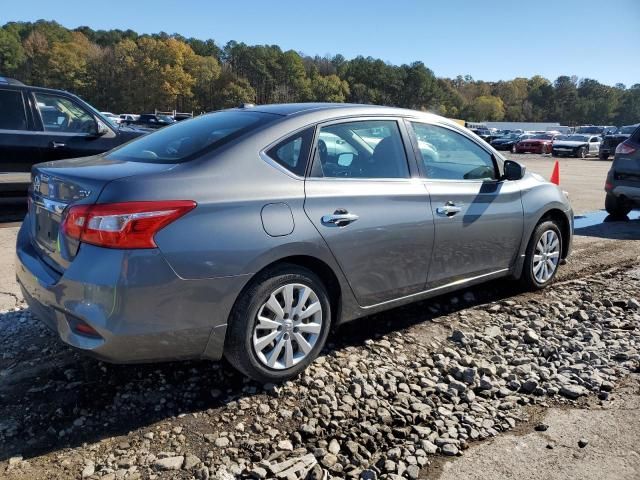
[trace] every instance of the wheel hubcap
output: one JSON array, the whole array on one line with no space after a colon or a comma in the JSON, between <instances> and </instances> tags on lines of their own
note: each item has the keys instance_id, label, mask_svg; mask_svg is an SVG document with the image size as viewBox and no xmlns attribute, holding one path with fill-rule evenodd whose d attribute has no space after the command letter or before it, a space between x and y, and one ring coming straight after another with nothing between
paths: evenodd
<instances>
[{"instance_id":1,"label":"wheel hubcap","mask_svg":"<svg viewBox=\"0 0 640 480\"><path fill-rule=\"evenodd\" d=\"M533 274L538 283L545 283L550 280L557 268L560 257L560 242L557 233L553 230L546 230L541 236L536 245L533 260Z\"/></svg>"},{"instance_id":2,"label":"wheel hubcap","mask_svg":"<svg viewBox=\"0 0 640 480\"><path fill-rule=\"evenodd\" d=\"M270 294L267 300L260 308L256 317L252 337L252 341L255 354L262 364L270 368L278 370L289 369L307 357L317 342L322 328L323 317L322 306L316 293L307 285L292 283L280 287Z\"/></svg>"}]
</instances>

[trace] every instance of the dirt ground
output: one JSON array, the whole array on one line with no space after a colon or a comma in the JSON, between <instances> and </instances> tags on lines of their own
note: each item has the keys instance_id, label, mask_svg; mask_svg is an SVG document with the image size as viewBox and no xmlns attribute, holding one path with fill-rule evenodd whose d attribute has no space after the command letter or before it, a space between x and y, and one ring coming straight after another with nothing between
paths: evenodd
<instances>
[{"instance_id":1,"label":"dirt ground","mask_svg":"<svg viewBox=\"0 0 640 480\"><path fill-rule=\"evenodd\" d=\"M640 478L640 381L637 376L628 378L604 407L595 399L579 408L547 408L532 413L533 420L520 426L512 433L500 435L492 440L477 443L459 458L437 461L422 472L423 478L455 479L464 478L492 479L511 478L532 479L625 479ZM592 274L610 269L637 266L640 262L640 215L633 211L629 219L587 225L577 229L572 256L559 273L558 282L586 279ZM49 333L25 332L21 358L4 358L0 351L0 411L4 401L14 404L19 397L33 391L44 379L53 378L63 382L67 369L93 368L93 361L78 365L79 356L69 349L59 347ZM36 404L23 404L26 419L32 411L50 410L53 423L59 410L72 406L81 416L83 405L120 398L125 409L127 389L148 371L162 372L169 383L182 381L177 376L204 372L207 368L198 363L187 363L183 369L172 364L144 367L118 366L117 373L109 376L109 385L82 386L83 398L68 396L44 397ZM73 448L86 442L99 441L125 442L136 430L153 425L158 421L157 414L149 412L148 418L138 418L135 424L117 424L119 412L113 412L116 421L98 438L60 439L56 445L45 448L38 438L30 438L20 452L30 464L30 478L74 478L58 473L55 466L59 456L73 454ZM610 163L593 159L585 160L561 159L561 185L569 192L575 211L579 214L601 210L604 200L602 186ZM22 302L14 276L14 244L18 226L0 223L0 311L18 307ZM535 294L517 292L506 282L493 282L473 290L479 302L500 298L523 301ZM412 306L384 313L366 326L374 337L405 321L396 322L396 316L411 316ZM415 335L426 345L446 335L448 328L435 320L412 326ZM548 179L555 161L551 157L535 155L509 155ZM9 459L6 453L17 451L15 446L3 445L0 450L0 478L25 478L4 469ZM240 377L231 374L229 387L241 390L246 385ZM533 427L541 421L549 425L547 432L536 432ZM46 432L46 425L33 425L32 432ZM581 449L577 443L582 438L588 439L588 445ZM162 422L171 424L173 418L163 418ZM424 302L414 309L425 308ZM95 399L90 395L95 390Z\"/></svg>"}]
</instances>

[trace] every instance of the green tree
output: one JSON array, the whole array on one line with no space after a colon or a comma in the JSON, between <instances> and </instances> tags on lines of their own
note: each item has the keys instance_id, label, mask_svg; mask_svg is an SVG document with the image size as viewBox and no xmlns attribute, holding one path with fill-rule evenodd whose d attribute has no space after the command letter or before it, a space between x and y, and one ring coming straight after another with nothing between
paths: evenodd
<instances>
[{"instance_id":1,"label":"green tree","mask_svg":"<svg viewBox=\"0 0 640 480\"><path fill-rule=\"evenodd\" d=\"M474 121L499 121L503 119L505 114L504 104L502 100L498 97L488 95L484 95L474 99L469 108L470 119Z\"/></svg>"},{"instance_id":2,"label":"green tree","mask_svg":"<svg viewBox=\"0 0 640 480\"><path fill-rule=\"evenodd\" d=\"M4 29L0 29L0 72L4 72L6 74L11 74L17 71L22 65L26 58L25 53L19 38L16 34Z\"/></svg>"},{"instance_id":3,"label":"green tree","mask_svg":"<svg viewBox=\"0 0 640 480\"><path fill-rule=\"evenodd\" d=\"M345 102L350 92L348 84L345 80L341 80L337 75L333 75L323 76L316 73L311 78L311 99L315 101L324 102L332 102L341 103Z\"/></svg>"}]
</instances>

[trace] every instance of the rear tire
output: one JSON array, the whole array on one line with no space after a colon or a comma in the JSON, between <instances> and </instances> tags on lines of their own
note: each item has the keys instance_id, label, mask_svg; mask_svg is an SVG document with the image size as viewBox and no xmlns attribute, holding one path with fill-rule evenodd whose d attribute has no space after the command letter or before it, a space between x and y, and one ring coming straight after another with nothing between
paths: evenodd
<instances>
[{"instance_id":1,"label":"rear tire","mask_svg":"<svg viewBox=\"0 0 640 480\"><path fill-rule=\"evenodd\" d=\"M607 160L609 156L608 154L600 153L599 155L599 159L602 160Z\"/></svg>"},{"instance_id":2,"label":"rear tire","mask_svg":"<svg viewBox=\"0 0 640 480\"><path fill-rule=\"evenodd\" d=\"M524 265L520 280L524 287L529 290L538 290L544 288L550 284L554 278L557 272L559 267L563 249L563 241L560 229L556 222L552 220L546 220L538 224L531 237L526 250Z\"/></svg>"},{"instance_id":3,"label":"rear tire","mask_svg":"<svg viewBox=\"0 0 640 480\"><path fill-rule=\"evenodd\" d=\"M308 269L296 265L284 264L259 274L240 295L230 316L225 345L225 356L230 364L249 377L261 383L278 383L294 378L315 359L323 347L329 332L331 320L331 307L328 292L320 278Z\"/></svg>"},{"instance_id":4,"label":"rear tire","mask_svg":"<svg viewBox=\"0 0 640 480\"><path fill-rule=\"evenodd\" d=\"M631 211L632 207L629 203L618 197L612 194L607 193L605 200L605 210L611 215L617 217L623 217L627 215Z\"/></svg>"}]
</instances>

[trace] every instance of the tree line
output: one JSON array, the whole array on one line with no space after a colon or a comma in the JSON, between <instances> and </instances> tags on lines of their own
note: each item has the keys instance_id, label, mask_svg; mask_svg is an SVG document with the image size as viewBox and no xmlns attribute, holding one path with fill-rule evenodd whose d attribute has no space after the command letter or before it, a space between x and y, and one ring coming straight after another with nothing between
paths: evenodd
<instances>
[{"instance_id":1,"label":"tree line","mask_svg":"<svg viewBox=\"0 0 640 480\"><path fill-rule=\"evenodd\" d=\"M360 56L350 60L339 54L332 56L309 56L292 50L284 51L277 45L253 45L232 41L223 46L210 39L204 40L163 33L142 36L131 30L94 30L88 27L68 29L55 22L40 20L36 22L8 22L0 28L0 75L13 77L31 85L65 89L81 96L100 109L118 112L147 112L156 109L203 112L236 106L244 102L264 104L268 103L313 101L381 104L431 111L445 116L473 121L557 121L564 125L593 124L622 125L640 122L640 84L607 86L592 79L562 75L552 82L541 76L494 82L488 82L461 75L455 78L438 78L422 62L394 65L379 59Z\"/></svg>"}]
</instances>

